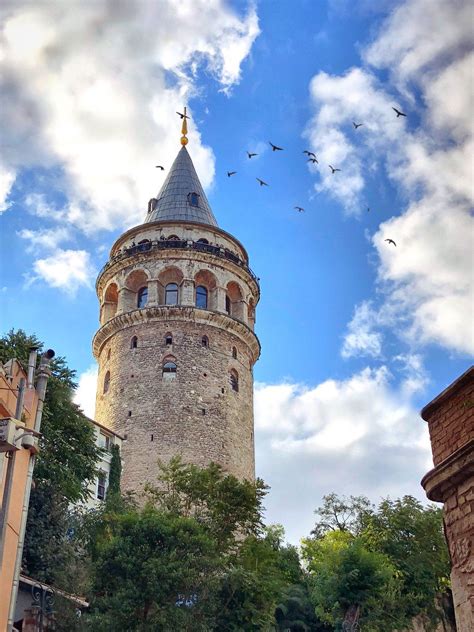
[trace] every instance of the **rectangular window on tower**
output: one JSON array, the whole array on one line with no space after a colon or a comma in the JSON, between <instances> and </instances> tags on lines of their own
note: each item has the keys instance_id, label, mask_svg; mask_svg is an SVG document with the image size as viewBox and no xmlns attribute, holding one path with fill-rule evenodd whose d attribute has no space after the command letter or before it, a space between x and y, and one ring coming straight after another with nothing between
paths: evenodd
<instances>
[{"instance_id":1,"label":"rectangular window on tower","mask_svg":"<svg viewBox=\"0 0 474 632\"><path fill-rule=\"evenodd\" d=\"M108 435L102 432L100 432L99 437L99 442L98 440L99 447L107 451L111 451L112 442L112 438Z\"/></svg>"}]
</instances>

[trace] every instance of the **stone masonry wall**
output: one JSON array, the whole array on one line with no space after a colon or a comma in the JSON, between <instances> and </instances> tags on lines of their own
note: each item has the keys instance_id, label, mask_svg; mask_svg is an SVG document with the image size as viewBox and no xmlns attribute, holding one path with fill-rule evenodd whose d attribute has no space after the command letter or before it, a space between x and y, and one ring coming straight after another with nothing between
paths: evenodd
<instances>
[{"instance_id":1,"label":"stone masonry wall","mask_svg":"<svg viewBox=\"0 0 474 632\"><path fill-rule=\"evenodd\" d=\"M474 438L474 382L467 384L441 405L434 410L429 419L429 430L434 464L437 465L461 447Z\"/></svg>"},{"instance_id":2,"label":"stone masonry wall","mask_svg":"<svg viewBox=\"0 0 474 632\"><path fill-rule=\"evenodd\" d=\"M156 480L158 458L166 461L174 455L181 454L184 460L203 466L214 460L239 478L254 479L253 406L253 382L249 349L237 336L228 331L191 322L169 322L146 322L117 331L103 347L100 353L96 414L96 420L126 436L122 450L124 467L122 481L124 490L139 490L145 482ZM176 379L167 380L162 374L163 361L172 356L177 365ZM239 392L232 390L229 379L231 369L235 369L239 377ZM110 371L110 386L107 393L103 394L103 384L106 371ZM172 333L173 345L166 345L165 338L166 333ZM131 340L134 335L138 338L137 349L131 349ZM202 346L202 338L205 334L209 340L208 348ZM232 347L237 349L237 360L232 357Z\"/></svg>"},{"instance_id":3,"label":"stone masonry wall","mask_svg":"<svg viewBox=\"0 0 474 632\"><path fill-rule=\"evenodd\" d=\"M422 482L429 498L444 503L444 518L445 530L452 565L451 580L457 628L459 632L472 632L474 628L474 383L474 369L471 368L422 410L422 416L428 422L435 468L425 475Z\"/></svg>"}]
</instances>

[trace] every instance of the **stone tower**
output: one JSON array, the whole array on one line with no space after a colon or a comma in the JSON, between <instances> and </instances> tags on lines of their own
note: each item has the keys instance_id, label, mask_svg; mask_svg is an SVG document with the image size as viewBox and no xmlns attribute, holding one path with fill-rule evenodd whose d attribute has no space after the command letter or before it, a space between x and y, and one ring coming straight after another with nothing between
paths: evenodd
<instances>
[{"instance_id":1,"label":"stone tower","mask_svg":"<svg viewBox=\"0 0 474 632\"><path fill-rule=\"evenodd\" d=\"M259 356L260 346L254 331L255 308L259 298L258 280L250 269L247 252L237 239L218 227L187 150L186 123L184 118L182 146L157 197L150 200L145 221L121 235L112 247L109 260L99 274L96 285L100 306L100 328L93 339L93 351L99 365L95 420L124 436L122 486L124 490L140 490L144 483L156 479L158 458L165 461L179 453L185 462L205 465L214 460L239 478L254 479L253 366Z\"/></svg>"}]
</instances>

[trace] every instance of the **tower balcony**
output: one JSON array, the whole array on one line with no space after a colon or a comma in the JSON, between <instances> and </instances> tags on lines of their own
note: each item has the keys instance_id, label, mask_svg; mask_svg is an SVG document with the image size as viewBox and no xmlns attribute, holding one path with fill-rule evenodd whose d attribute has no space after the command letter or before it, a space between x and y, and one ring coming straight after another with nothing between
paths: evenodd
<instances>
[{"instance_id":1,"label":"tower balcony","mask_svg":"<svg viewBox=\"0 0 474 632\"><path fill-rule=\"evenodd\" d=\"M98 274L97 283L103 274L112 266L117 263L126 261L127 258L134 257L139 254L159 251L180 250L189 250L202 252L231 262L243 269L249 274L259 289L259 279L251 269L246 262L241 259L233 252L229 249L197 241L189 240L178 240L160 239L158 240L144 240L137 244L129 247L125 247L115 255L111 257Z\"/></svg>"}]
</instances>

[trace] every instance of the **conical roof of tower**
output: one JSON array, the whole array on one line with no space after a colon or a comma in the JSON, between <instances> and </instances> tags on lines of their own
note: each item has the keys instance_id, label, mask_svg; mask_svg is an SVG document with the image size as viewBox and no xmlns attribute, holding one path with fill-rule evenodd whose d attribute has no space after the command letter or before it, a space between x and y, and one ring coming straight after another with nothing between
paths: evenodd
<instances>
[{"instance_id":1,"label":"conical roof of tower","mask_svg":"<svg viewBox=\"0 0 474 632\"><path fill-rule=\"evenodd\" d=\"M179 152L157 197L154 205L147 215L144 223L159 221L192 221L216 226L218 225L198 177L189 153L183 145Z\"/></svg>"}]
</instances>

